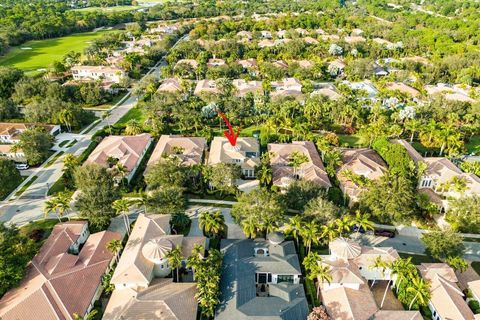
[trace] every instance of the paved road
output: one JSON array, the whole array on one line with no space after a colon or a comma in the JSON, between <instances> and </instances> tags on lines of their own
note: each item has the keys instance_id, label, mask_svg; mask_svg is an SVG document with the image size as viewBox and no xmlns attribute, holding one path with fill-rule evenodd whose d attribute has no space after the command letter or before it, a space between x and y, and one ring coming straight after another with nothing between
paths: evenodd
<instances>
[{"instance_id":1,"label":"paved road","mask_svg":"<svg viewBox=\"0 0 480 320\"><path fill-rule=\"evenodd\" d=\"M359 238L360 243L365 245L374 246L392 247L401 252L415 254L425 254L425 247L422 242L418 237L398 235L393 238L379 237L371 235L360 235ZM464 242L465 249L464 258L471 261L480 261L480 243L476 242Z\"/></svg>"}]
</instances>

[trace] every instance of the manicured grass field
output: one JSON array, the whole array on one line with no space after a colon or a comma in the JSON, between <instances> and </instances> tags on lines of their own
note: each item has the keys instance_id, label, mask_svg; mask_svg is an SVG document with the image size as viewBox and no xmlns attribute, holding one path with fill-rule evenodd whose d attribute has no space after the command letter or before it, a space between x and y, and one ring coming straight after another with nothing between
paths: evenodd
<instances>
[{"instance_id":1,"label":"manicured grass field","mask_svg":"<svg viewBox=\"0 0 480 320\"><path fill-rule=\"evenodd\" d=\"M0 58L0 66L7 66L19 68L28 73L34 73L41 69L49 67L53 61L62 59L65 54L70 51L82 52L84 48L86 48L92 40L100 37L111 30L102 30L102 31L74 34L69 36L43 40L28 41L20 46L11 48L9 52L4 56ZM23 48L32 48L30 49L21 49Z\"/></svg>"}]
</instances>

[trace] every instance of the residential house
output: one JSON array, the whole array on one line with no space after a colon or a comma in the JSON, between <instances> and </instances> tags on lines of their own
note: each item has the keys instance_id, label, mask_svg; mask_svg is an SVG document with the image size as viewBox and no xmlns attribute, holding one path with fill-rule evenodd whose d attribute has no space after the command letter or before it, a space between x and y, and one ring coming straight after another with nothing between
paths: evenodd
<instances>
[{"instance_id":1,"label":"residential house","mask_svg":"<svg viewBox=\"0 0 480 320\"><path fill-rule=\"evenodd\" d=\"M198 80L196 87L194 91L194 95L201 96L199 95L212 94L219 94L221 93L219 88L218 88L215 80L204 79L199 81Z\"/></svg>"},{"instance_id":2,"label":"residential house","mask_svg":"<svg viewBox=\"0 0 480 320\"><path fill-rule=\"evenodd\" d=\"M253 38L252 32L246 31L241 31L236 34L237 36L238 37L243 39L252 40Z\"/></svg>"},{"instance_id":3,"label":"residential house","mask_svg":"<svg viewBox=\"0 0 480 320\"><path fill-rule=\"evenodd\" d=\"M15 150L16 151L12 150L14 146L10 144L8 145L0 145L0 158L5 157L12 160L16 162L26 162L25 154L24 154L23 150L19 149Z\"/></svg>"},{"instance_id":4,"label":"residential house","mask_svg":"<svg viewBox=\"0 0 480 320\"><path fill-rule=\"evenodd\" d=\"M302 85L300 81L295 78L285 78L279 81L274 81L270 83L272 90L270 94L272 98L282 97L289 96L302 96Z\"/></svg>"},{"instance_id":5,"label":"residential house","mask_svg":"<svg viewBox=\"0 0 480 320\"><path fill-rule=\"evenodd\" d=\"M241 167L242 173L245 178L255 178L255 169L260 163L260 146L258 141L252 137L241 137L237 138L236 144L232 145L227 138L221 137L214 137L210 149L208 161L208 165L215 165L219 163L236 164Z\"/></svg>"},{"instance_id":6,"label":"residential house","mask_svg":"<svg viewBox=\"0 0 480 320\"><path fill-rule=\"evenodd\" d=\"M82 317L91 311L95 302L101 295L103 288L101 284L102 276L110 270L114 263L116 256L107 249L107 244L113 240L121 240L121 235L115 232L104 231L89 235L88 223L84 221L70 221L56 224L50 235L27 268L27 272L19 286L7 292L0 301L0 318L4 320L18 320L59 319L72 320L75 313Z\"/></svg>"},{"instance_id":7,"label":"residential house","mask_svg":"<svg viewBox=\"0 0 480 320\"><path fill-rule=\"evenodd\" d=\"M337 35L332 35L325 34L321 35L321 37L323 41L337 41L341 38Z\"/></svg>"},{"instance_id":8,"label":"residential house","mask_svg":"<svg viewBox=\"0 0 480 320\"><path fill-rule=\"evenodd\" d=\"M186 276L184 272L179 274L179 282L174 282L170 279L166 279L172 271L167 258L168 253L179 245L184 259L181 266L186 267L186 259L190 256L195 245L206 246L206 238L202 236L196 237L186 237L181 234L171 234L170 215L158 215L140 214L131 233L111 280L111 282L115 287L104 314L103 319L108 320L135 319L143 320L166 319L195 320L197 312L197 303L195 298L196 284L188 280L193 278L190 270Z\"/></svg>"},{"instance_id":9,"label":"residential house","mask_svg":"<svg viewBox=\"0 0 480 320\"><path fill-rule=\"evenodd\" d=\"M272 35L270 31L262 30L264 31L260 31L260 34L263 39L271 39L272 37Z\"/></svg>"},{"instance_id":10,"label":"residential house","mask_svg":"<svg viewBox=\"0 0 480 320\"><path fill-rule=\"evenodd\" d=\"M276 32L277 37L281 38L282 39L286 37L287 31L285 30L280 30Z\"/></svg>"},{"instance_id":11,"label":"residential house","mask_svg":"<svg viewBox=\"0 0 480 320\"><path fill-rule=\"evenodd\" d=\"M357 36L351 35L353 36L346 36L344 37L344 41L347 43L352 44L364 42L367 40L363 37L361 36Z\"/></svg>"},{"instance_id":12,"label":"residential house","mask_svg":"<svg viewBox=\"0 0 480 320\"><path fill-rule=\"evenodd\" d=\"M163 26L158 26L154 28L149 28L148 31L150 33L164 33L171 34L178 30L180 26L176 25L165 25Z\"/></svg>"},{"instance_id":13,"label":"residential house","mask_svg":"<svg viewBox=\"0 0 480 320\"><path fill-rule=\"evenodd\" d=\"M327 97L329 99L334 100L338 100L343 97L342 96L338 91L334 85L330 83L319 83L314 85L314 90L311 94L311 96L319 95Z\"/></svg>"},{"instance_id":14,"label":"residential house","mask_svg":"<svg viewBox=\"0 0 480 320\"><path fill-rule=\"evenodd\" d=\"M209 67L213 67L222 66L226 64L224 59L212 58L208 60L207 65Z\"/></svg>"},{"instance_id":15,"label":"residential house","mask_svg":"<svg viewBox=\"0 0 480 320\"><path fill-rule=\"evenodd\" d=\"M140 164L151 144L153 140L150 134L144 133L136 136L114 136L114 135L105 137L94 150L87 159L85 163L94 163L109 168L115 164L110 162L112 159L123 166L126 170L125 177L129 183L134 176Z\"/></svg>"},{"instance_id":16,"label":"residential house","mask_svg":"<svg viewBox=\"0 0 480 320\"><path fill-rule=\"evenodd\" d=\"M120 68L111 66L83 66L79 65L71 68L72 75L74 80L105 80L109 82L118 83L127 75L124 70Z\"/></svg>"},{"instance_id":17,"label":"residential house","mask_svg":"<svg viewBox=\"0 0 480 320\"><path fill-rule=\"evenodd\" d=\"M420 96L420 92L416 89L403 83L399 82L390 82L386 84L385 89L392 91L398 91L404 94L408 95L412 97L416 97Z\"/></svg>"},{"instance_id":18,"label":"residential house","mask_svg":"<svg viewBox=\"0 0 480 320\"><path fill-rule=\"evenodd\" d=\"M315 33L319 35L325 35L326 33L323 29L319 28L315 30Z\"/></svg>"},{"instance_id":19,"label":"residential house","mask_svg":"<svg viewBox=\"0 0 480 320\"><path fill-rule=\"evenodd\" d=\"M397 251L390 247L375 247L361 246L352 239L340 237L329 243L330 255L324 255L319 263L329 269L332 280L328 282L317 279L323 304L332 319L353 320L387 319L412 320L419 320L423 319L419 311L388 310L383 307L383 298L388 292L395 276L390 269L376 267L375 262L378 258L387 263L392 262L399 258ZM371 288L377 284L385 287L385 293L380 295L380 300L373 295Z\"/></svg>"},{"instance_id":20,"label":"residential house","mask_svg":"<svg viewBox=\"0 0 480 320\"><path fill-rule=\"evenodd\" d=\"M432 202L438 206L440 210L444 210L448 209L448 198L460 198L466 196L480 195L480 178L472 173L465 173L448 159L443 157L423 157L405 140L398 139L391 142L402 145L415 163L422 162L426 163L426 169L418 184L418 188L420 192L426 194Z\"/></svg>"},{"instance_id":21,"label":"residential house","mask_svg":"<svg viewBox=\"0 0 480 320\"><path fill-rule=\"evenodd\" d=\"M291 62L292 64L297 63L300 68L307 69L312 68L314 65L314 63L308 60L302 59L304 60L292 60Z\"/></svg>"},{"instance_id":22,"label":"residential house","mask_svg":"<svg viewBox=\"0 0 480 320\"><path fill-rule=\"evenodd\" d=\"M294 31L300 35L304 35L308 33L309 32L305 29L301 28L296 28Z\"/></svg>"},{"instance_id":23,"label":"residential house","mask_svg":"<svg viewBox=\"0 0 480 320\"><path fill-rule=\"evenodd\" d=\"M273 47L277 44L276 42L269 39L264 39L258 42L258 47L262 48L269 47Z\"/></svg>"},{"instance_id":24,"label":"residential house","mask_svg":"<svg viewBox=\"0 0 480 320\"><path fill-rule=\"evenodd\" d=\"M304 40L304 42L308 44L316 45L319 44L319 41L316 39L312 37L306 37L302 39Z\"/></svg>"},{"instance_id":25,"label":"residential house","mask_svg":"<svg viewBox=\"0 0 480 320\"><path fill-rule=\"evenodd\" d=\"M457 284L458 280L453 269L445 263L423 263L417 267L421 275L430 285L430 299L428 306L432 314L432 320L456 319L457 320L472 320L476 318L464 299L464 294Z\"/></svg>"},{"instance_id":26,"label":"residential house","mask_svg":"<svg viewBox=\"0 0 480 320\"><path fill-rule=\"evenodd\" d=\"M365 92L365 97L366 99L375 100L378 94L378 91L373 83L369 80L363 80L365 81L357 82L343 81L343 85L344 84L348 86L353 90L361 90L364 94Z\"/></svg>"},{"instance_id":27,"label":"residential house","mask_svg":"<svg viewBox=\"0 0 480 320\"><path fill-rule=\"evenodd\" d=\"M288 65L285 61L281 60L277 60L273 62L272 61L272 65L280 69L286 70L287 68L288 70Z\"/></svg>"},{"instance_id":28,"label":"residential house","mask_svg":"<svg viewBox=\"0 0 480 320\"><path fill-rule=\"evenodd\" d=\"M234 79L232 82L236 90L236 95L242 97L246 96L247 94L251 93L255 96L263 96L264 92L263 90L263 86L261 81L249 81L242 79Z\"/></svg>"},{"instance_id":29,"label":"residential house","mask_svg":"<svg viewBox=\"0 0 480 320\"><path fill-rule=\"evenodd\" d=\"M430 96L443 95L446 100L453 101L472 103L476 103L476 100L469 96L472 90L470 86L463 87L459 85L454 85L442 83L438 83L435 85L425 85L425 89Z\"/></svg>"},{"instance_id":30,"label":"residential house","mask_svg":"<svg viewBox=\"0 0 480 320\"><path fill-rule=\"evenodd\" d=\"M172 135L162 135L159 140L147 164L147 169L159 162L164 156L178 158L181 162L182 165L188 166L201 165L204 153L206 149L207 145L205 138L201 137L187 137Z\"/></svg>"},{"instance_id":31,"label":"residential house","mask_svg":"<svg viewBox=\"0 0 480 320\"><path fill-rule=\"evenodd\" d=\"M248 58L250 59L240 60L237 63L243 67L243 71L246 72L248 72L251 76L256 77L258 72L258 67L257 60L253 58Z\"/></svg>"},{"instance_id":32,"label":"residential house","mask_svg":"<svg viewBox=\"0 0 480 320\"><path fill-rule=\"evenodd\" d=\"M241 240L226 239L221 241L221 250L224 256L220 286L221 294L219 306L216 313L215 320L243 320L252 319L275 320L283 319L287 320L306 319L309 312L303 286L300 282L301 278L301 269L293 241L284 241L282 234L274 233L267 236L268 240L258 239L253 240L249 239Z\"/></svg>"},{"instance_id":33,"label":"residential house","mask_svg":"<svg viewBox=\"0 0 480 320\"><path fill-rule=\"evenodd\" d=\"M106 58L106 61L108 65L116 67L120 67L123 62L125 61L125 57L121 55L113 55Z\"/></svg>"},{"instance_id":34,"label":"residential house","mask_svg":"<svg viewBox=\"0 0 480 320\"><path fill-rule=\"evenodd\" d=\"M178 78L168 78L163 80L162 80L161 84L157 90L157 92L167 93L173 93L182 91L182 86Z\"/></svg>"},{"instance_id":35,"label":"residential house","mask_svg":"<svg viewBox=\"0 0 480 320\"><path fill-rule=\"evenodd\" d=\"M365 179L372 180L377 180L381 178L387 170L387 166L383 160L374 150L367 148L361 148L357 149L342 149L342 161L343 165L338 169L336 175L339 181L340 188L345 195L349 198L350 202L357 202L361 192L365 190L364 184L360 181Z\"/></svg>"},{"instance_id":36,"label":"residential house","mask_svg":"<svg viewBox=\"0 0 480 320\"><path fill-rule=\"evenodd\" d=\"M60 133L61 133L61 125L54 125L35 123L12 123L0 122L0 144L14 144L19 142L21 133L27 130L35 127L39 127L44 129L46 133L50 134L54 137Z\"/></svg>"},{"instance_id":37,"label":"residential house","mask_svg":"<svg viewBox=\"0 0 480 320\"><path fill-rule=\"evenodd\" d=\"M182 65L187 65L193 68L193 69L197 69L198 67L198 62L196 60L192 59L181 59L177 61L175 65L175 68Z\"/></svg>"},{"instance_id":38,"label":"residential house","mask_svg":"<svg viewBox=\"0 0 480 320\"><path fill-rule=\"evenodd\" d=\"M359 36L365 32L362 29L356 28L352 30L351 35L355 36Z\"/></svg>"},{"instance_id":39,"label":"residential house","mask_svg":"<svg viewBox=\"0 0 480 320\"><path fill-rule=\"evenodd\" d=\"M391 42L382 38L380 38L376 37L371 40L377 44L384 46L391 46L395 45Z\"/></svg>"},{"instance_id":40,"label":"residential house","mask_svg":"<svg viewBox=\"0 0 480 320\"><path fill-rule=\"evenodd\" d=\"M287 188L291 183L297 179L302 179L316 183L319 186L328 190L331 186L329 179L317 150L313 142L309 141L294 141L291 143L276 144L270 143L267 147L270 154L270 162L272 170L273 180L273 184L282 188ZM303 163L296 169L291 162L293 153L301 154L307 157L307 161Z\"/></svg>"},{"instance_id":41,"label":"residential house","mask_svg":"<svg viewBox=\"0 0 480 320\"><path fill-rule=\"evenodd\" d=\"M248 58L250 59L240 60L237 63L241 65L244 69L245 70L254 69L258 68L257 60L253 58Z\"/></svg>"}]
</instances>

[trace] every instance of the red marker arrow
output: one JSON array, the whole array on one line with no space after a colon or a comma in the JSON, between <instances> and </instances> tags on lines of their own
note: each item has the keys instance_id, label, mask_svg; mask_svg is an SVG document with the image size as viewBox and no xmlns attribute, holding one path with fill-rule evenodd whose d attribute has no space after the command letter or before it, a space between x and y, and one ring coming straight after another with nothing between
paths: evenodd
<instances>
[{"instance_id":1,"label":"red marker arrow","mask_svg":"<svg viewBox=\"0 0 480 320\"><path fill-rule=\"evenodd\" d=\"M232 146L235 146L241 129L239 127L236 133L234 132L233 128L230 123L225 114L218 112L219 116L223 119L225 123L228 128L228 130L224 131L224 134L225 136L229 141Z\"/></svg>"}]
</instances>

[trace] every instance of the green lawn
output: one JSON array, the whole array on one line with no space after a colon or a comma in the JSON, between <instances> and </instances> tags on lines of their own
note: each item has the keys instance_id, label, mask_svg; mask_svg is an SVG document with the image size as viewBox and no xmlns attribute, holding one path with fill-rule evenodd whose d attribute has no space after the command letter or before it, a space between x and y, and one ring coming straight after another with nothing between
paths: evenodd
<instances>
[{"instance_id":1,"label":"green lawn","mask_svg":"<svg viewBox=\"0 0 480 320\"><path fill-rule=\"evenodd\" d=\"M84 48L86 48L92 40L100 37L104 34L113 31L105 30L101 31L75 34L63 37L44 40L39 40L29 41L17 47L12 47L10 51L4 56L0 58L0 66L5 66L16 67L30 73L34 73L41 69L47 68L53 61L62 59L62 58L67 52L72 51L82 52ZM23 48L32 48L28 50L22 49Z\"/></svg>"},{"instance_id":2,"label":"green lawn","mask_svg":"<svg viewBox=\"0 0 480 320\"><path fill-rule=\"evenodd\" d=\"M412 259L412 263L416 265L420 265L422 263L433 263L438 262L440 261L432 257L425 255L417 255L413 254L399 253L400 257L403 258L407 258L411 257Z\"/></svg>"},{"instance_id":3,"label":"green lawn","mask_svg":"<svg viewBox=\"0 0 480 320\"><path fill-rule=\"evenodd\" d=\"M71 11L88 12L96 11L111 12L115 12L128 11L135 10L141 8L140 6L131 6L125 5L127 6L123 6L103 7L89 7L71 10Z\"/></svg>"},{"instance_id":4,"label":"green lawn","mask_svg":"<svg viewBox=\"0 0 480 320\"><path fill-rule=\"evenodd\" d=\"M340 146L357 147L361 147L362 145L359 137L355 135L339 134L338 137L339 138Z\"/></svg>"},{"instance_id":5,"label":"green lawn","mask_svg":"<svg viewBox=\"0 0 480 320\"><path fill-rule=\"evenodd\" d=\"M125 124L129 121L133 119L137 120L140 123L144 123L147 118L147 116L145 112L141 109L136 107L134 107L127 112L116 124L120 125Z\"/></svg>"},{"instance_id":6,"label":"green lawn","mask_svg":"<svg viewBox=\"0 0 480 320\"><path fill-rule=\"evenodd\" d=\"M56 160L64 154L64 151L61 151L55 155L51 160L46 163L44 167L47 168L53 164Z\"/></svg>"},{"instance_id":7,"label":"green lawn","mask_svg":"<svg viewBox=\"0 0 480 320\"><path fill-rule=\"evenodd\" d=\"M479 261L475 261L471 263L472 268L476 271L476 273L480 275L480 263Z\"/></svg>"},{"instance_id":8,"label":"green lawn","mask_svg":"<svg viewBox=\"0 0 480 320\"><path fill-rule=\"evenodd\" d=\"M469 153L473 153L480 154L480 136L475 136L467 143L466 144L466 148L468 152Z\"/></svg>"}]
</instances>

